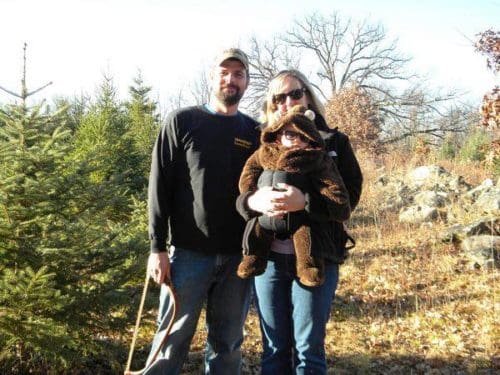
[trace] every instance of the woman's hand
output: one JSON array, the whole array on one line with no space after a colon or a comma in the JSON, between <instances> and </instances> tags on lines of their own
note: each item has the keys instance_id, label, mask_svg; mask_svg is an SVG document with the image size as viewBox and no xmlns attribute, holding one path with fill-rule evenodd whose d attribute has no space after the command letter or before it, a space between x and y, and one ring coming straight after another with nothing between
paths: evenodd
<instances>
[{"instance_id":1,"label":"woman's hand","mask_svg":"<svg viewBox=\"0 0 500 375\"><path fill-rule=\"evenodd\" d=\"M282 193L282 197L275 199L275 210L281 211L285 213L300 211L304 209L306 204L305 197L301 190L291 185L283 183L278 183L277 187L284 190L280 193Z\"/></svg>"},{"instance_id":2,"label":"woman's hand","mask_svg":"<svg viewBox=\"0 0 500 375\"><path fill-rule=\"evenodd\" d=\"M287 213L301 210L305 208L305 197L301 190L293 186L282 183L278 183L277 186L281 191L277 191L271 187L264 187L259 189L252 195L248 199L247 205L253 210L267 215L271 217L281 218Z\"/></svg>"},{"instance_id":3,"label":"woman's hand","mask_svg":"<svg viewBox=\"0 0 500 375\"><path fill-rule=\"evenodd\" d=\"M275 216L274 212L276 204L275 201L280 197L281 193L273 190L274 189L270 186L260 188L249 197L247 203L250 209L269 216Z\"/></svg>"}]
</instances>

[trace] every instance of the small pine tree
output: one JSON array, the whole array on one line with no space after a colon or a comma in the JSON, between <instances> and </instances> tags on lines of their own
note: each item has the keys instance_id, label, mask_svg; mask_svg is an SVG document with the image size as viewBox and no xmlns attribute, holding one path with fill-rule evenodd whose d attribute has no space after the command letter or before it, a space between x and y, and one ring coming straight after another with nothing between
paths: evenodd
<instances>
[{"instance_id":1,"label":"small pine tree","mask_svg":"<svg viewBox=\"0 0 500 375\"><path fill-rule=\"evenodd\" d=\"M129 87L129 93L131 97L130 101L126 105L126 113L128 121L127 131L127 135L132 141L135 152L139 160L139 169L143 172L145 177L147 178L151 161L151 152L160 127L160 120L157 112L157 105L149 97L151 91L151 87L145 86L140 71L135 79L133 80L134 84Z\"/></svg>"},{"instance_id":2,"label":"small pine tree","mask_svg":"<svg viewBox=\"0 0 500 375\"><path fill-rule=\"evenodd\" d=\"M443 142L439 148L438 153L439 158L451 160L455 158L457 151L457 146L450 137L447 137Z\"/></svg>"},{"instance_id":3,"label":"small pine tree","mask_svg":"<svg viewBox=\"0 0 500 375\"><path fill-rule=\"evenodd\" d=\"M81 121L75 132L75 149L69 158L75 160L88 163L93 169L89 183L94 184L99 184L105 181L115 180L115 184L120 184L125 188L129 189L132 193L141 192L148 183L141 168L141 160L135 152L132 140L127 134L128 130L128 120L116 97L116 91L111 78L106 78L102 84L95 104L91 105L87 112L82 116ZM116 207L117 211L121 211L124 207Z\"/></svg>"},{"instance_id":4,"label":"small pine tree","mask_svg":"<svg viewBox=\"0 0 500 375\"><path fill-rule=\"evenodd\" d=\"M482 129L474 129L466 138L464 143L461 148L458 156L460 160L469 161L480 161L484 160L486 153L490 148L491 140L491 135Z\"/></svg>"},{"instance_id":5,"label":"small pine tree","mask_svg":"<svg viewBox=\"0 0 500 375\"><path fill-rule=\"evenodd\" d=\"M0 336L3 350L2 357L14 357L20 362L29 361L38 350L46 360L63 363L68 362L67 350L76 349L76 342L72 340L69 326L58 317L72 298L57 289L55 282L56 275L45 266L42 254L46 250L43 245L50 236L57 217L63 211L63 203L60 198L62 169L60 162L68 149L67 142L69 132L58 118L58 113L47 115L41 113L41 105L30 109L23 104L18 106L10 106L0 111L0 119L4 125L0 129L0 158L2 165L0 171L0 204L2 208L0 219L0 268L1 304L3 312L0 316ZM52 339L56 342L64 343L60 355L53 352L49 344Z\"/></svg>"}]
</instances>

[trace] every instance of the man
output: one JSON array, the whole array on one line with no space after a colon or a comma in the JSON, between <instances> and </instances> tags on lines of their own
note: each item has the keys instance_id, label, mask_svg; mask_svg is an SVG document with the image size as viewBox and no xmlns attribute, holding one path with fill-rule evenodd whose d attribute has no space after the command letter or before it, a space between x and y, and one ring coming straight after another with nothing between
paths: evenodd
<instances>
[{"instance_id":1,"label":"man","mask_svg":"<svg viewBox=\"0 0 500 375\"><path fill-rule=\"evenodd\" d=\"M162 284L164 280L170 279L177 295L178 303L177 317L167 342L157 361L146 374L178 374L187 355L202 307L206 302L206 325L208 333L205 358L205 374L239 374L241 365L241 346L243 339L243 326L249 303L250 282L237 277L236 269L241 259L241 244L244 222L235 209L235 201L238 194L238 180L245 161L257 147L259 134L257 122L238 111L238 105L249 83L249 65L247 56L240 49L232 48L224 51L217 59L211 74L212 92L209 104L177 110L169 115L154 146L149 186L149 229L151 241L151 252L148 262L148 271L155 282ZM152 354L160 343L162 331L169 323L173 306L163 283L160 297L159 328L153 342Z\"/></svg>"}]
</instances>

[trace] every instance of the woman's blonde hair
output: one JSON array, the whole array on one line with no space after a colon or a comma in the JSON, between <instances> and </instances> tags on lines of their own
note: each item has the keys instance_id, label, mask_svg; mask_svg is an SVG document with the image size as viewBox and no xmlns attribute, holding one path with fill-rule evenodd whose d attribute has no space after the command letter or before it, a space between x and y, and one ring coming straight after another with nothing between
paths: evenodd
<instances>
[{"instance_id":1,"label":"woman's blonde hair","mask_svg":"<svg viewBox=\"0 0 500 375\"><path fill-rule=\"evenodd\" d=\"M270 81L266 98L263 108L262 122L270 125L275 121L275 117L272 115L277 111L277 107L273 102L273 96L281 92L281 89L286 78L292 77L300 82L303 88L305 88L305 94L308 100L309 108L314 111L314 112L323 116L325 111L323 105L316 94L312 85L305 75L299 71L294 69L290 69L288 70L284 70L280 72Z\"/></svg>"}]
</instances>

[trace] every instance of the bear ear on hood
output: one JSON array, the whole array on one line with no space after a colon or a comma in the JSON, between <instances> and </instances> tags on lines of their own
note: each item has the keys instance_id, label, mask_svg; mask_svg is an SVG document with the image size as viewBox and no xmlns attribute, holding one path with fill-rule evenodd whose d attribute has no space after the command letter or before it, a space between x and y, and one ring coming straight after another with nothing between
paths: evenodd
<instances>
[{"instance_id":1,"label":"bear ear on hood","mask_svg":"<svg viewBox=\"0 0 500 375\"><path fill-rule=\"evenodd\" d=\"M304 113L304 115L308 118L310 119L308 120L314 121L316 117L315 113L313 113L315 112L309 109L307 109Z\"/></svg>"},{"instance_id":2,"label":"bear ear on hood","mask_svg":"<svg viewBox=\"0 0 500 375\"><path fill-rule=\"evenodd\" d=\"M302 105L295 105L286 112L287 113L282 114L278 111L272 115L275 116L275 122L270 126L264 129L261 135L261 143L274 143L277 138L277 134L285 125L292 125L295 130L310 139L316 147L324 147L324 142L316 128L314 121L315 117L315 113L313 111Z\"/></svg>"}]
</instances>

